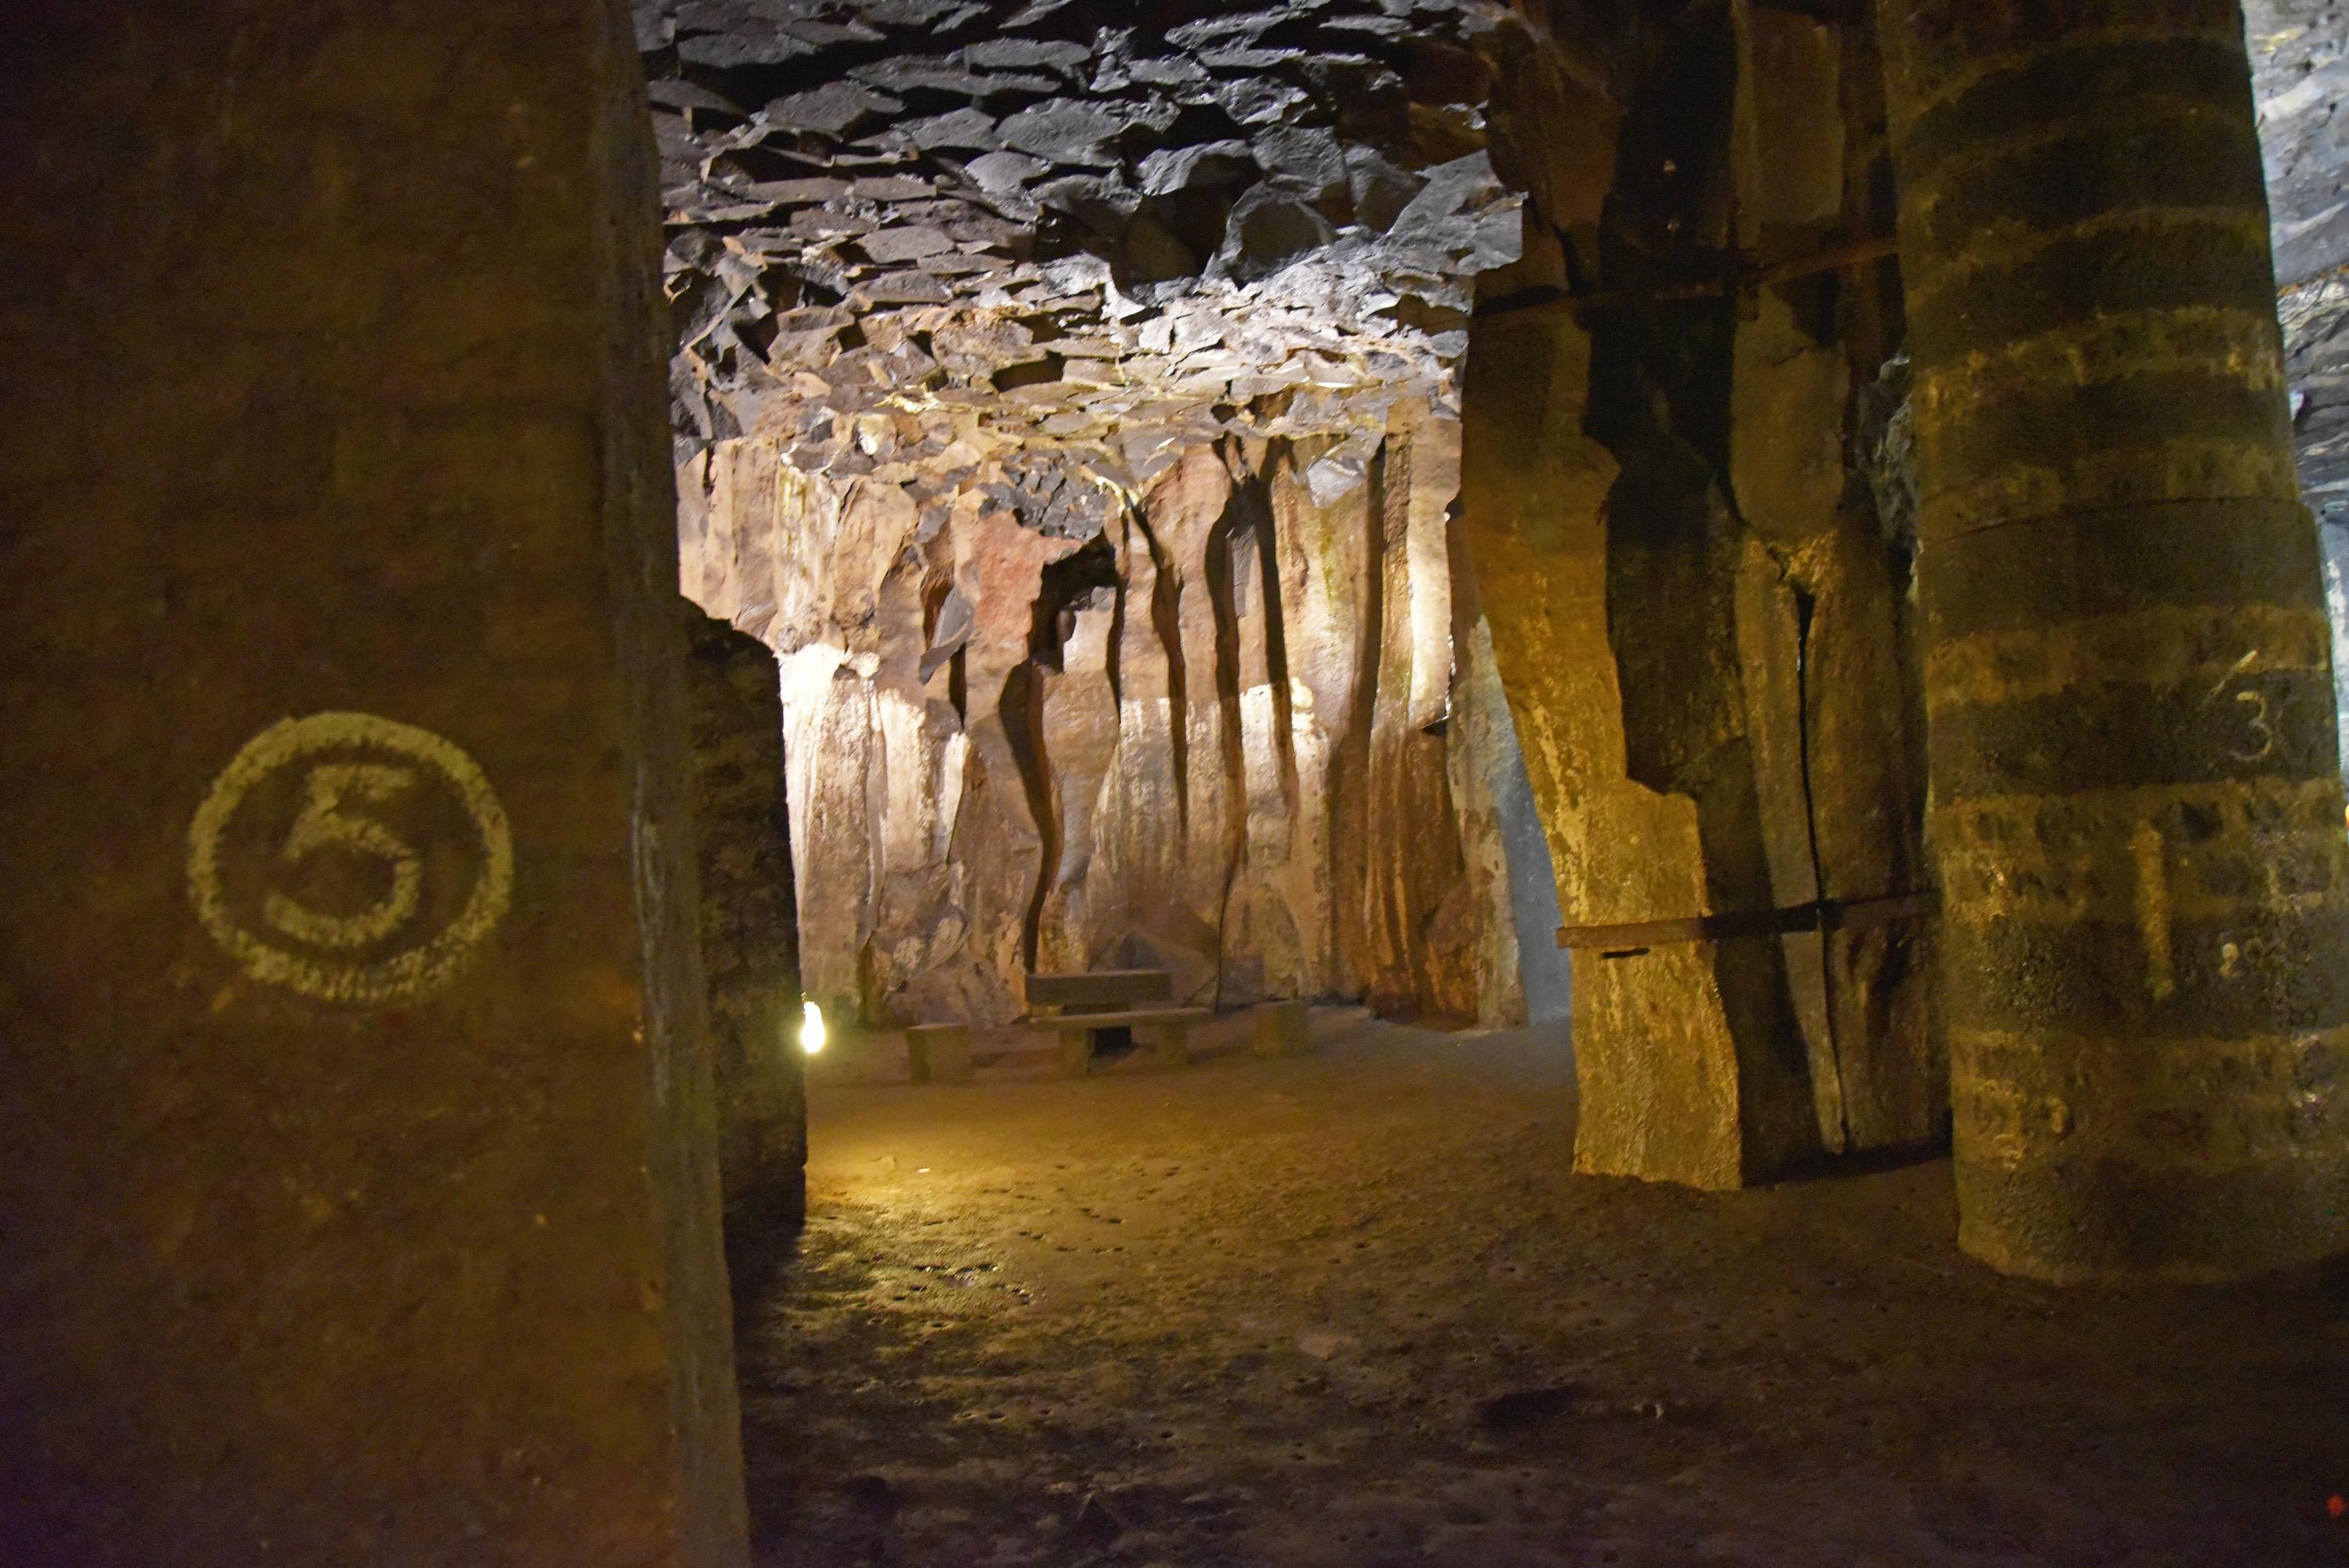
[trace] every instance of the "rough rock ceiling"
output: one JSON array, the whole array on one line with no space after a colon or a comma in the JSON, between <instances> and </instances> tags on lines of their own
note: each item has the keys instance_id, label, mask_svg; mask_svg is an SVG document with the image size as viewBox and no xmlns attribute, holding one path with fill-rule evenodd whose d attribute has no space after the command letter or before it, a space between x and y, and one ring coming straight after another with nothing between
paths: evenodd
<instances>
[{"instance_id":1,"label":"rough rock ceiling","mask_svg":"<svg viewBox=\"0 0 2349 1568\"><path fill-rule=\"evenodd\" d=\"M899 483L926 497L979 482L1047 532L1090 534L1100 526L1104 490L1062 481L1068 468L1130 491L1171 463L1183 446L1220 436L1347 436L1312 469L1315 490L1337 494L1359 480L1390 406L1402 397L1449 406L1475 273L1517 256L1519 201L1493 177L1481 112L1495 70L1480 49L1502 13L1491 0L1303 0L1259 8L1130 0L660 0L637 10L664 167L668 285L681 343L672 376L682 454L743 432L776 433L804 470Z\"/></svg>"},{"instance_id":2,"label":"rough rock ceiling","mask_svg":"<svg viewBox=\"0 0 2349 1568\"><path fill-rule=\"evenodd\" d=\"M2334 0L2248 0L2245 10L2269 183L2280 297L2302 484L2320 516L2349 523L2349 120L2336 112L2349 94L2349 8Z\"/></svg>"}]
</instances>

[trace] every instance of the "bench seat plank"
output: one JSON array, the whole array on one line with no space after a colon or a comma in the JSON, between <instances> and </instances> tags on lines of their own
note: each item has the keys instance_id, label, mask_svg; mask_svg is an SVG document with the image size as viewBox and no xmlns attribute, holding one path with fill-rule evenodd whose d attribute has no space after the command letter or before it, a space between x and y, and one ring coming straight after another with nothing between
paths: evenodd
<instances>
[{"instance_id":1,"label":"bench seat plank","mask_svg":"<svg viewBox=\"0 0 2349 1568\"><path fill-rule=\"evenodd\" d=\"M1132 1010L1113 1013L1071 1014L1030 1018L1029 1026L1041 1030L1066 1031L1123 1026L1128 1027L1197 1022L1213 1016L1213 1009L1203 1007Z\"/></svg>"},{"instance_id":2,"label":"bench seat plank","mask_svg":"<svg viewBox=\"0 0 2349 1568\"><path fill-rule=\"evenodd\" d=\"M1030 974L1026 979L1026 1000L1031 1008L1049 1006L1101 1006L1170 1001L1173 996L1173 975L1166 970L1109 970L1068 974Z\"/></svg>"}]
</instances>

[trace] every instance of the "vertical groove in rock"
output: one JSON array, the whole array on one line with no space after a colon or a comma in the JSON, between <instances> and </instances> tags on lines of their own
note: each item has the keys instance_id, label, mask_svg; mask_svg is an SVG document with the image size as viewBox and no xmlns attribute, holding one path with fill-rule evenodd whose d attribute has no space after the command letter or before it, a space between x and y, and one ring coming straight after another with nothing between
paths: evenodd
<instances>
[{"instance_id":1,"label":"vertical groove in rock","mask_svg":"<svg viewBox=\"0 0 2349 1568\"><path fill-rule=\"evenodd\" d=\"M1791 585L1795 616L1795 720L1797 738L1797 774L1800 787L1801 840L1810 865L1812 883L1823 895L1831 884L1821 851L1817 819L1820 804L1813 768L1813 634L1817 597L1799 585ZM1847 1088L1837 1030L1834 971L1823 941L1816 953L1806 954L1806 965L1815 963L1820 974L1825 1003L1822 1027L1826 1062L1814 1062L1814 1074L1829 1081L1815 1087L1821 1104L1834 1108L1822 1117L1821 1133L1830 1152L1843 1152L1852 1146Z\"/></svg>"},{"instance_id":2,"label":"vertical groove in rock","mask_svg":"<svg viewBox=\"0 0 2349 1568\"><path fill-rule=\"evenodd\" d=\"M1273 716L1272 732L1284 800L1292 818L1296 810L1300 789L1295 738L1296 717L1288 656L1285 606L1270 491L1269 465L1272 459L1268 453L1265 463L1251 478L1247 488L1247 503L1253 515L1251 532L1256 554L1256 572L1262 596L1267 674Z\"/></svg>"},{"instance_id":3,"label":"vertical groove in rock","mask_svg":"<svg viewBox=\"0 0 2349 1568\"><path fill-rule=\"evenodd\" d=\"M1225 948L1234 887L1242 874L1247 847L1247 782L1241 709L1240 610L1236 602L1235 555L1247 542L1236 530L1240 491L1236 484L1227 494L1225 508L1206 535L1204 589L1212 611L1216 703L1221 717L1219 758L1227 807L1224 816L1220 861L1222 882L1216 900L1217 997L1222 1000L1227 971Z\"/></svg>"},{"instance_id":4,"label":"vertical groove in rock","mask_svg":"<svg viewBox=\"0 0 2349 1568\"><path fill-rule=\"evenodd\" d=\"M1041 675L1033 662L1024 662L1013 669L1007 681L1000 707L1006 734L1040 843L1035 882L1021 922L1020 950L1022 965L1030 970L1036 966L1041 916L1058 868L1061 844L1049 758L1045 743Z\"/></svg>"},{"instance_id":5,"label":"vertical groove in rock","mask_svg":"<svg viewBox=\"0 0 2349 1568\"><path fill-rule=\"evenodd\" d=\"M1330 775L1333 932L1351 984L1366 985L1377 973L1375 927L1371 918L1369 844L1372 823L1371 774L1379 667L1382 650L1384 515L1389 507L1392 448L1383 442L1371 459L1361 518L1355 525L1361 542L1356 589L1361 597L1350 648L1349 703L1344 727L1336 738Z\"/></svg>"},{"instance_id":6,"label":"vertical groove in rock","mask_svg":"<svg viewBox=\"0 0 2349 1568\"><path fill-rule=\"evenodd\" d=\"M1181 620L1182 579L1179 567L1170 561L1144 513L1138 508L1134 518L1154 567L1151 624L1165 663L1169 732L1177 825L1185 839L1189 832L1190 770L1188 726L1185 721L1188 702Z\"/></svg>"}]
</instances>

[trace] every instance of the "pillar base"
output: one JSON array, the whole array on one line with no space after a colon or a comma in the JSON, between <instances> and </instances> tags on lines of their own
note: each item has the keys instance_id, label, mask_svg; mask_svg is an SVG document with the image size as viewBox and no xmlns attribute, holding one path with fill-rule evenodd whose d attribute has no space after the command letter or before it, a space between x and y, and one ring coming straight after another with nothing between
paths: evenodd
<instances>
[{"instance_id":1,"label":"pillar base","mask_svg":"<svg viewBox=\"0 0 2349 1568\"><path fill-rule=\"evenodd\" d=\"M2311 1264L2349 1250L2349 1170L2287 1160L2226 1171L2150 1169L2113 1161L2043 1161L2005 1168L1957 1165L1961 1249L2002 1273L2057 1284L2147 1282L2219 1282Z\"/></svg>"}]
</instances>

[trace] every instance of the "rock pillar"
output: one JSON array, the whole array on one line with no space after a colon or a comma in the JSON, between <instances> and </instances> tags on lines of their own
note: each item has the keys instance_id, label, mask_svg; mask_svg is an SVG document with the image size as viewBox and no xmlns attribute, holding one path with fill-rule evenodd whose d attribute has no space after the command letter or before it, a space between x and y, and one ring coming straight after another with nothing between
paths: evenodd
<instances>
[{"instance_id":1,"label":"rock pillar","mask_svg":"<svg viewBox=\"0 0 2349 1568\"><path fill-rule=\"evenodd\" d=\"M2349 1243L2349 919L2344 919L2343 805L2316 540L2296 490L2280 361L2268 225L2240 16L2233 0L2056 0L2029 6L1892 0L1881 5L1915 382L1932 837L1945 892L1947 995L1962 1244L2001 1268L2046 1278L2223 1274L2312 1257Z\"/></svg>"},{"instance_id":2,"label":"rock pillar","mask_svg":"<svg viewBox=\"0 0 2349 1568\"><path fill-rule=\"evenodd\" d=\"M758 1257L794 1233L804 1216L806 1139L797 922L784 779L783 721L778 660L762 642L681 603L689 639L688 686L703 962L708 988L720 1171L730 1253L739 1261Z\"/></svg>"},{"instance_id":3,"label":"rock pillar","mask_svg":"<svg viewBox=\"0 0 2349 1568\"><path fill-rule=\"evenodd\" d=\"M0 1029L9 1061L0 1104L0 1554L16 1565L554 1563L718 1568L747 1560L694 893L650 157L625 8L587 0L274 7L28 0L0 20L0 136L15 151L0 202L0 501L11 609L1 620Z\"/></svg>"}]
</instances>

